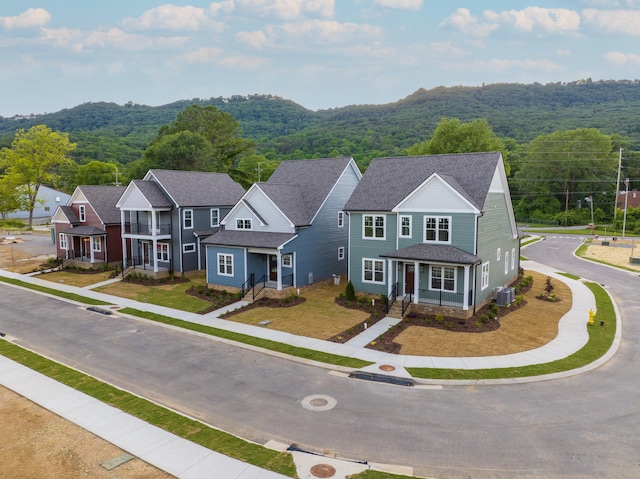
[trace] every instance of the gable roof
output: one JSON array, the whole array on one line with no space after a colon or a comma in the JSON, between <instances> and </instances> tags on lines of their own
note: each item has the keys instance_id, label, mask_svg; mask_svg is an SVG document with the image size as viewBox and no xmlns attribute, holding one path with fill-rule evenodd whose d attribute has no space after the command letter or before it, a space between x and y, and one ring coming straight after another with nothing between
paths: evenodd
<instances>
[{"instance_id":1,"label":"gable roof","mask_svg":"<svg viewBox=\"0 0 640 479\"><path fill-rule=\"evenodd\" d=\"M260 182L259 186L288 218L293 223L297 226L309 226L331 191L349 164L354 160L350 157L342 157L340 158L330 158L303 160L286 160L281 163L265 184Z\"/></svg>"},{"instance_id":2,"label":"gable roof","mask_svg":"<svg viewBox=\"0 0 640 479\"><path fill-rule=\"evenodd\" d=\"M124 192L126 188L117 186L78 186L80 190L92 207L103 224L120 224L121 220L121 215L120 211L116 206L116 204Z\"/></svg>"},{"instance_id":3,"label":"gable roof","mask_svg":"<svg viewBox=\"0 0 640 479\"><path fill-rule=\"evenodd\" d=\"M495 172L502 155L498 151L488 153L471 153L389 158L380 158L372 160L365 174L345 206L346 211L390 211L415 190L427 179L436 174L454 188L475 207L482 210Z\"/></svg>"},{"instance_id":4,"label":"gable roof","mask_svg":"<svg viewBox=\"0 0 640 479\"><path fill-rule=\"evenodd\" d=\"M173 170L162 170L150 169L143 180L148 181L154 178L161 187L169 196L177 207L220 206L231 206L236 204L246 191L226 173L219 173Z\"/></svg>"},{"instance_id":5,"label":"gable roof","mask_svg":"<svg viewBox=\"0 0 640 479\"><path fill-rule=\"evenodd\" d=\"M201 244L210 245L269 248L275 249L280 248L297 236L295 233L279 233L251 231L225 230L220 230L202 241Z\"/></svg>"},{"instance_id":6,"label":"gable roof","mask_svg":"<svg viewBox=\"0 0 640 479\"><path fill-rule=\"evenodd\" d=\"M59 211L66 217L70 224L79 224L80 222L79 218L73 210L71 206L66 205L62 206L59 206L57 211L53 214L54 218L58 212Z\"/></svg>"},{"instance_id":7,"label":"gable roof","mask_svg":"<svg viewBox=\"0 0 640 479\"><path fill-rule=\"evenodd\" d=\"M170 208L173 206L170 200L162 191L158 185L154 181L138 180L133 180L130 184L129 188L133 187L137 188L144 197L150 203L151 207L160 208Z\"/></svg>"}]
</instances>

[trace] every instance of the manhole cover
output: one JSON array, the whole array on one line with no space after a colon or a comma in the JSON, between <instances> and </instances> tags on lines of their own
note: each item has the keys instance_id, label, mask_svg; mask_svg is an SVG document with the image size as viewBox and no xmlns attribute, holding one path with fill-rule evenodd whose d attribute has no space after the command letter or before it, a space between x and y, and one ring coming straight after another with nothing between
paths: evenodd
<instances>
[{"instance_id":1,"label":"manhole cover","mask_svg":"<svg viewBox=\"0 0 640 479\"><path fill-rule=\"evenodd\" d=\"M379 369L383 371L394 371L396 368L394 366L390 365L383 365L379 366Z\"/></svg>"},{"instance_id":2,"label":"manhole cover","mask_svg":"<svg viewBox=\"0 0 640 479\"><path fill-rule=\"evenodd\" d=\"M334 476L336 472L336 469L330 465L326 464L318 464L311 467L310 472L314 477L321 478L329 478Z\"/></svg>"},{"instance_id":3,"label":"manhole cover","mask_svg":"<svg viewBox=\"0 0 640 479\"><path fill-rule=\"evenodd\" d=\"M329 403L328 402L326 399L322 398L315 398L310 401L310 405L316 407L320 407L325 406Z\"/></svg>"}]
</instances>

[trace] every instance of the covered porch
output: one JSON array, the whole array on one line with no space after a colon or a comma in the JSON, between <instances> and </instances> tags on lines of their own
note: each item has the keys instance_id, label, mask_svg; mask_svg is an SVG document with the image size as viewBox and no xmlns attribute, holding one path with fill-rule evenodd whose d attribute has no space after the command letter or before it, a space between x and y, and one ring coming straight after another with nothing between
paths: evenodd
<instances>
[{"instance_id":1,"label":"covered porch","mask_svg":"<svg viewBox=\"0 0 640 479\"><path fill-rule=\"evenodd\" d=\"M97 263L108 262L106 242L107 233L103 230L99 228L90 226L76 226L66 230L62 233L66 239L66 255L65 259L91 263L92 264Z\"/></svg>"},{"instance_id":2,"label":"covered porch","mask_svg":"<svg viewBox=\"0 0 640 479\"><path fill-rule=\"evenodd\" d=\"M403 303L402 312L410 305L426 305L450 309L451 308L467 311L473 306L475 298L475 286L476 268L481 262L479 257L449 245L436 245L420 244L389 252L380 256L387 259L387 268L389 291L388 296L391 302L401 297Z\"/></svg>"}]
</instances>

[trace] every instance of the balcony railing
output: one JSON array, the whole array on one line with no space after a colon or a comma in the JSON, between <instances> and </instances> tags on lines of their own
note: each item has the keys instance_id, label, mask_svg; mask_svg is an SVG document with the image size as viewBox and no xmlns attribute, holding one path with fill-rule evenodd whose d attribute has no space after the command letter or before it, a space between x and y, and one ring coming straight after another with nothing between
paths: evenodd
<instances>
[{"instance_id":1,"label":"balcony railing","mask_svg":"<svg viewBox=\"0 0 640 479\"><path fill-rule=\"evenodd\" d=\"M171 225L167 224L163 224L156 226L155 232L150 224L144 223L125 223L125 233L131 234L146 235L167 235L171 234Z\"/></svg>"},{"instance_id":2,"label":"balcony railing","mask_svg":"<svg viewBox=\"0 0 640 479\"><path fill-rule=\"evenodd\" d=\"M418 302L422 303L439 305L439 306L462 307L464 306L464 300L465 294L445 291L423 289L419 289L419 295Z\"/></svg>"}]
</instances>

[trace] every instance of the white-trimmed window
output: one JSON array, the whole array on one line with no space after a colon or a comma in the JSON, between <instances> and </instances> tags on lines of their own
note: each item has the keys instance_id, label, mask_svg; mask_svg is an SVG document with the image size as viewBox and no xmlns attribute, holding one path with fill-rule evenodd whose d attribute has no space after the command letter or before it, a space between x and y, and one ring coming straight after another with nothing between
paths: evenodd
<instances>
[{"instance_id":1,"label":"white-trimmed window","mask_svg":"<svg viewBox=\"0 0 640 479\"><path fill-rule=\"evenodd\" d=\"M456 267L435 266L431 266L430 271L430 290L447 291L456 291Z\"/></svg>"},{"instance_id":2,"label":"white-trimmed window","mask_svg":"<svg viewBox=\"0 0 640 479\"><path fill-rule=\"evenodd\" d=\"M429 216L424 216L424 242L429 242L450 243L451 233L451 217Z\"/></svg>"},{"instance_id":3,"label":"white-trimmed window","mask_svg":"<svg viewBox=\"0 0 640 479\"><path fill-rule=\"evenodd\" d=\"M242 219L240 218L236 220L236 228L239 229L251 230L252 226L251 219Z\"/></svg>"},{"instance_id":4,"label":"white-trimmed window","mask_svg":"<svg viewBox=\"0 0 640 479\"><path fill-rule=\"evenodd\" d=\"M340 228L344 227L344 212L342 211L338 211L338 227Z\"/></svg>"},{"instance_id":5,"label":"white-trimmed window","mask_svg":"<svg viewBox=\"0 0 640 479\"><path fill-rule=\"evenodd\" d=\"M59 247L62 249L67 250L68 248L67 235L64 233L59 233Z\"/></svg>"},{"instance_id":6,"label":"white-trimmed window","mask_svg":"<svg viewBox=\"0 0 640 479\"><path fill-rule=\"evenodd\" d=\"M284 267L291 268L292 266L292 254L282 255L282 266Z\"/></svg>"},{"instance_id":7,"label":"white-trimmed window","mask_svg":"<svg viewBox=\"0 0 640 479\"><path fill-rule=\"evenodd\" d=\"M79 205L79 221L81 222L85 222L86 220L86 209L85 205Z\"/></svg>"},{"instance_id":8,"label":"white-trimmed window","mask_svg":"<svg viewBox=\"0 0 640 479\"><path fill-rule=\"evenodd\" d=\"M338 260L344 260L345 256L345 247L339 247L338 250L337 254L338 256Z\"/></svg>"},{"instance_id":9,"label":"white-trimmed window","mask_svg":"<svg viewBox=\"0 0 640 479\"><path fill-rule=\"evenodd\" d=\"M157 243L156 252L156 260L161 261L165 262L169 261L169 244L167 243Z\"/></svg>"},{"instance_id":10,"label":"white-trimmed window","mask_svg":"<svg viewBox=\"0 0 640 479\"><path fill-rule=\"evenodd\" d=\"M511 270L514 270L515 268L515 248L512 248L511 253Z\"/></svg>"},{"instance_id":11,"label":"white-trimmed window","mask_svg":"<svg viewBox=\"0 0 640 479\"><path fill-rule=\"evenodd\" d=\"M363 215L363 238L368 239L385 239L385 215Z\"/></svg>"},{"instance_id":12,"label":"white-trimmed window","mask_svg":"<svg viewBox=\"0 0 640 479\"><path fill-rule=\"evenodd\" d=\"M370 283L375 283L384 284L385 278L385 262L386 261L382 260L363 258L363 282Z\"/></svg>"},{"instance_id":13,"label":"white-trimmed window","mask_svg":"<svg viewBox=\"0 0 640 479\"><path fill-rule=\"evenodd\" d=\"M501 260L501 248L497 248L496 255L496 260L499 261Z\"/></svg>"},{"instance_id":14,"label":"white-trimmed window","mask_svg":"<svg viewBox=\"0 0 640 479\"><path fill-rule=\"evenodd\" d=\"M481 275L481 290L483 290L487 288L489 284L489 262L487 262L482 264Z\"/></svg>"},{"instance_id":15,"label":"white-trimmed window","mask_svg":"<svg viewBox=\"0 0 640 479\"><path fill-rule=\"evenodd\" d=\"M504 273L507 274L508 274L509 270L509 252L507 251L505 251L504 266Z\"/></svg>"},{"instance_id":16,"label":"white-trimmed window","mask_svg":"<svg viewBox=\"0 0 640 479\"><path fill-rule=\"evenodd\" d=\"M219 253L217 254L218 266L218 271L219 275L224 276L233 276L233 255Z\"/></svg>"},{"instance_id":17,"label":"white-trimmed window","mask_svg":"<svg viewBox=\"0 0 640 479\"><path fill-rule=\"evenodd\" d=\"M411 238L412 234L412 216L400 216L400 237L405 238Z\"/></svg>"},{"instance_id":18,"label":"white-trimmed window","mask_svg":"<svg viewBox=\"0 0 640 479\"><path fill-rule=\"evenodd\" d=\"M186 209L184 210L183 211L183 229L192 229L193 227L193 210L191 209Z\"/></svg>"},{"instance_id":19,"label":"white-trimmed window","mask_svg":"<svg viewBox=\"0 0 640 479\"><path fill-rule=\"evenodd\" d=\"M183 253L192 253L196 252L196 244L194 243L186 243L184 244L183 245Z\"/></svg>"},{"instance_id":20,"label":"white-trimmed window","mask_svg":"<svg viewBox=\"0 0 640 479\"><path fill-rule=\"evenodd\" d=\"M212 208L211 210L210 208L210 226L212 227L219 226L220 218L220 210L216 208Z\"/></svg>"},{"instance_id":21,"label":"white-trimmed window","mask_svg":"<svg viewBox=\"0 0 640 479\"><path fill-rule=\"evenodd\" d=\"M101 249L102 242L101 244L101 239L99 236L96 236L92 237L92 250L95 252L101 252L102 247Z\"/></svg>"}]
</instances>

